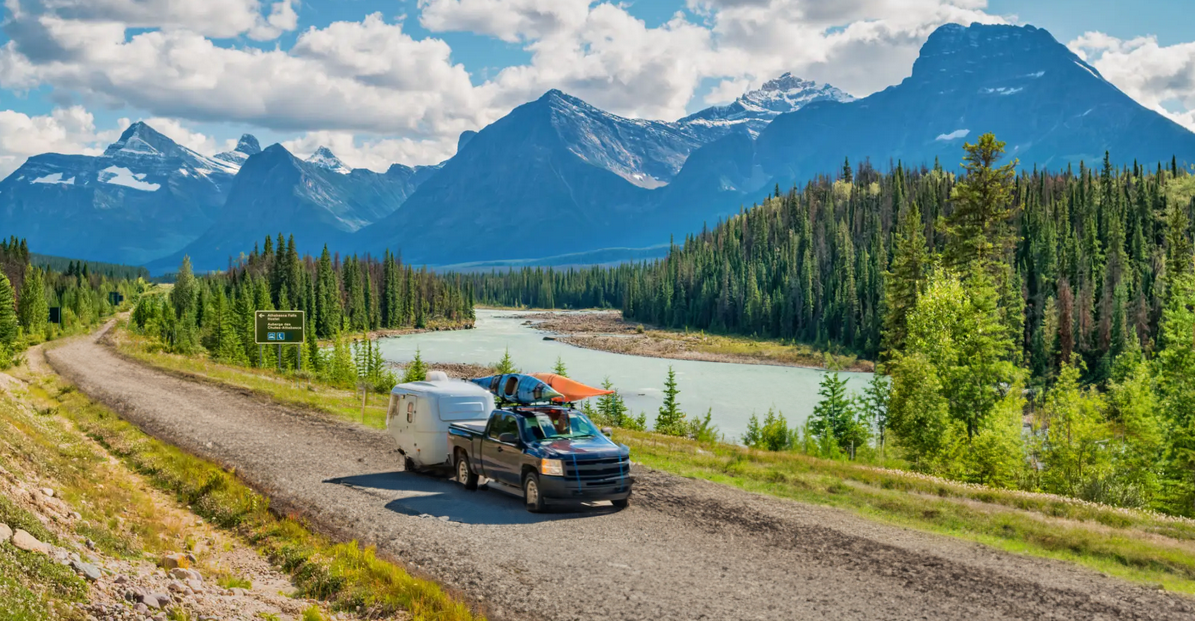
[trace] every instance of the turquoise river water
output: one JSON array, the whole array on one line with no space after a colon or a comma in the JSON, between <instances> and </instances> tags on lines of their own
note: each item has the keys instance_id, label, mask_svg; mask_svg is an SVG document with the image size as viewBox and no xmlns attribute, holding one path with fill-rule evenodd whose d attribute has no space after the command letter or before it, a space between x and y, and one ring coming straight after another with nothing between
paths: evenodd
<instances>
[{"instance_id":1,"label":"turquoise river water","mask_svg":"<svg viewBox=\"0 0 1195 621\"><path fill-rule=\"evenodd\" d=\"M770 408L781 410L791 425L803 422L816 406L818 386L825 371L793 367L679 360L634 356L580 348L556 341L544 341L546 333L524 323L529 312L478 309L475 329L469 330L434 332L387 338L381 341L381 351L386 359L401 365L410 361L418 348L425 362L496 363L508 348L517 367L526 372L550 372L558 356L564 360L571 378L596 386L607 376L623 396L633 413L646 412L651 424L662 401L662 390L669 365L676 370L681 408L690 416L701 415L712 409L712 421L728 439L736 439L743 435L752 412L762 418ZM866 373L842 373L851 389L859 392L871 377Z\"/></svg>"}]
</instances>

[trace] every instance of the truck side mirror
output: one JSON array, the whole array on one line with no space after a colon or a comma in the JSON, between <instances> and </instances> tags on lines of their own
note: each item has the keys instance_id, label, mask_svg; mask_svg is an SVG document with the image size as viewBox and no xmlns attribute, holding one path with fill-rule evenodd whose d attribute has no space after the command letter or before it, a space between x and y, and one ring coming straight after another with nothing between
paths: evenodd
<instances>
[{"instance_id":1,"label":"truck side mirror","mask_svg":"<svg viewBox=\"0 0 1195 621\"><path fill-rule=\"evenodd\" d=\"M612 435L612 428L610 427L603 427L602 429L601 427L601 432L604 436L609 437Z\"/></svg>"},{"instance_id":2,"label":"truck side mirror","mask_svg":"<svg viewBox=\"0 0 1195 621\"><path fill-rule=\"evenodd\" d=\"M516 434L507 432L499 435L498 440L500 443L511 444L518 444L518 437Z\"/></svg>"}]
</instances>

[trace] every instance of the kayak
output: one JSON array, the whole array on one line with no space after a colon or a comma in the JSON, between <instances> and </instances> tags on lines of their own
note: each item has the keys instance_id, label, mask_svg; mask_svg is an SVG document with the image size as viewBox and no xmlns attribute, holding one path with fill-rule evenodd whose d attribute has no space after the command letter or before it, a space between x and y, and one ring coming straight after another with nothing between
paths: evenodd
<instances>
[{"instance_id":1,"label":"kayak","mask_svg":"<svg viewBox=\"0 0 1195 621\"><path fill-rule=\"evenodd\" d=\"M562 375L547 373L535 373L531 376L543 381L563 396L556 401L563 402L573 402L592 397L613 394L614 391L592 387Z\"/></svg>"},{"instance_id":2,"label":"kayak","mask_svg":"<svg viewBox=\"0 0 1195 621\"><path fill-rule=\"evenodd\" d=\"M505 400L521 404L531 404L565 398L562 394L543 381L530 375L520 374L503 374L474 379L470 381L488 390L495 395Z\"/></svg>"}]
</instances>

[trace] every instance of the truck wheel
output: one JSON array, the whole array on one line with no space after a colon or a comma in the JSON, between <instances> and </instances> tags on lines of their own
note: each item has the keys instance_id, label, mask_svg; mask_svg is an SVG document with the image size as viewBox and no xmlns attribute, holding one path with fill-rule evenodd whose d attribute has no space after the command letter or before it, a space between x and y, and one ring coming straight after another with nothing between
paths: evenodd
<instances>
[{"instance_id":1,"label":"truck wheel","mask_svg":"<svg viewBox=\"0 0 1195 621\"><path fill-rule=\"evenodd\" d=\"M456 466L457 480L460 483L468 490L472 491L477 489L478 481L478 475L471 470L467 456L462 454L458 454Z\"/></svg>"},{"instance_id":2,"label":"truck wheel","mask_svg":"<svg viewBox=\"0 0 1195 621\"><path fill-rule=\"evenodd\" d=\"M626 498L613 500L612 503L614 507L620 510L628 507L630 503L629 496Z\"/></svg>"},{"instance_id":3,"label":"truck wheel","mask_svg":"<svg viewBox=\"0 0 1195 621\"><path fill-rule=\"evenodd\" d=\"M538 474L534 472L529 472L524 476L523 486L525 505L528 511L535 513L542 512L545 508L545 502L540 487Z\"/></svg>"}]
</instances>

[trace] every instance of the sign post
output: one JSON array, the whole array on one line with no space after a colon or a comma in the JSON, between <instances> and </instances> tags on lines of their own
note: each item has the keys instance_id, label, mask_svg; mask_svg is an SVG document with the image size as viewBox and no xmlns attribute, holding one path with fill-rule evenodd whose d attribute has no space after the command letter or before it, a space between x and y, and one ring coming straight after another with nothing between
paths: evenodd
<instances>
[{"instance_id":1,"label":"sign post","mask_svg":"<svg viewBox=\"0 0 1195 621\"><path fill-rule=\"evenodd\" d=\"M305 312L289 310L277 311L260 310L255 312L255 343L261 345L273 344L277 346L278 368L282 369L282 345L296 345L299 349L299 364L301 369L301 349L305 339Z\"/></svg>"},{"instance_id":2,"label":"sign post","mask_svg":"<svg viewBox=\"0 0 1195 621\"><path fill-rule=\"evenodd\" d=\"M49 307L49 322L52 323L61 325L61 307Z\"/></svg>"}]
</instances>

